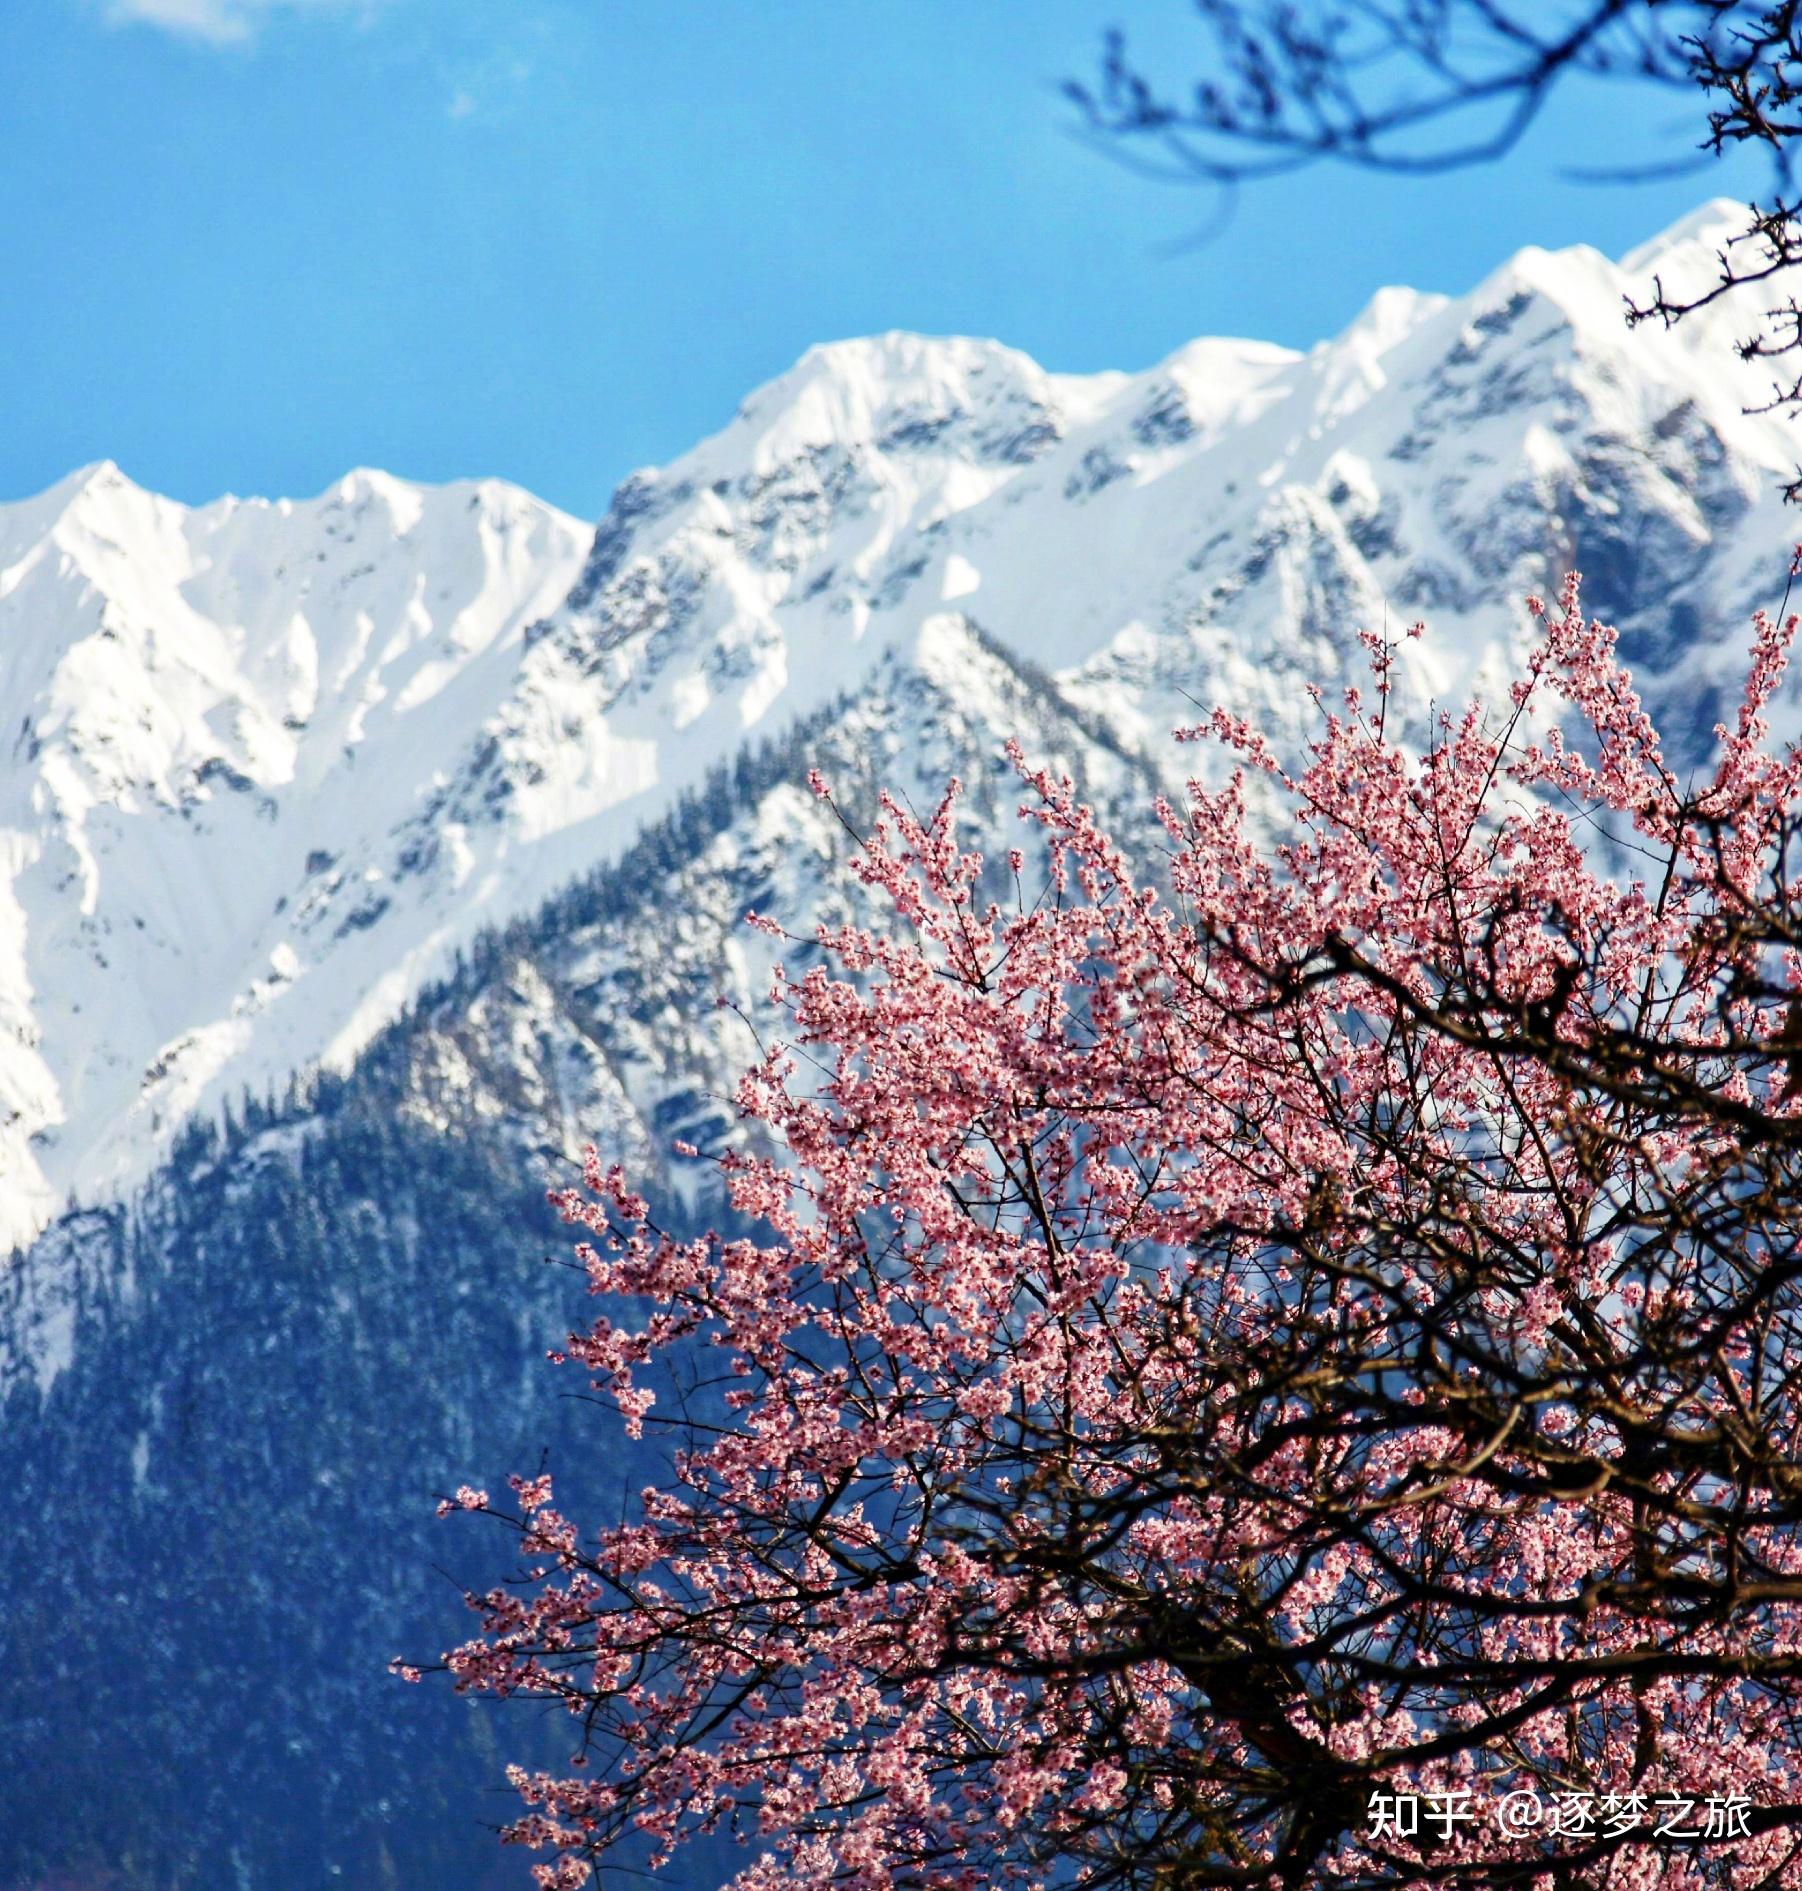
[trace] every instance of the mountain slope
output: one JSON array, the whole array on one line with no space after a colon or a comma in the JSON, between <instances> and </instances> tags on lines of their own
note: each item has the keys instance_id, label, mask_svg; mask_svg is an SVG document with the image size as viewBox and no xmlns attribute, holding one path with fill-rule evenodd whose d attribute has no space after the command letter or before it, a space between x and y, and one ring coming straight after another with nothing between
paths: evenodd
<instances>
[{"instance_id":1,"label":"mountain slope","mask_svg":"<svg viewBox=\"0 0 1802 1891\"><path fill-rule=\"evenodd\" d=\"M543 1196L595 1129L649 1176L671 1223L713 1214L699 1165L671 1155L677 1136L713 1151L738 1132L721 1084L752 1048L726 997L753 1014L768 981L769 938L741 926L746 909L824 912L862 897L843 877L844 831L803 782L817 762L859 819L881 783L917 796L959 771L978 820L1000 826L1018 790L998 747L1009 730L1063 762L1098 799L1126 799L1136 767L963 621L946 616L783 743L754 754L645 834L621 862L478 946L466 966L368 1045L349 1076L253 1111L226 1134L191 1129L132 1206L65 1218L0 1279L0 1412L18 1516L43 1518L80 1551L80 1579L35 1529L0 1536L0 1577L9 1587L0 1737L9 1755L0 1888L315 1887L519 1884L489 1833L504 1754L563 1758L556 1726L495 1725L491 1708L399 1686L385 1672L392 1655L429 1653L461 1633L454 1586L492 1573L505 1547L434 1523L432 1494L551 1458L573 1499L605 1508L653 1472L652 1450L623 1446L542 1356L582 1315L577 1283L540 1261L568 1245Z\"/></svg>"}]
</instances>

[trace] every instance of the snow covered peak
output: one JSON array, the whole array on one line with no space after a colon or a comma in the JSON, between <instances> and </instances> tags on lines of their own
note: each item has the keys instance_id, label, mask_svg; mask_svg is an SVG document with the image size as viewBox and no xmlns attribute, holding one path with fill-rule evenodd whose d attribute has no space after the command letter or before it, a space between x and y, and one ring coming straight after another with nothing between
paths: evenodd
<instances>
[{"instance_id":1,"label":"snow covered peak","mask_svg":"<svg viewBox=\"0 0 1802 1891\"><path fill-rule=\"evenodd\" d=\"M1005 468L1029 463L1061 435L1068 423L1065 396L1083 393L1088 382L1076 376L1061 383L1024 354L993 341L898 332L815 345L791 368L751 394L728 426L668 469L670 479L711 483L719 474L759 476L808 456L832 455L863 459L895 453L953 458Z\"/></svg>"},{"instance_id":2,"label":"snow covered peak","mask_svg":"<svg viewBox=\"0 0 1802 1891\"><path fill-rule=\"evenodd\" d=\"M1320 344L1322 349L1357 353L1371 360L1382 355L1446 306L1452 300L1445 295L1419 291L1404 286L1390 285L1379 289L1365 307L1333 342Z\"/></svg>"},{"instance_id":3,"label":"snow covered peak","mask_svg":"<svg viewBox=\"0 0 1802 1891\"><path fill-rule=\"evenodd\" d=\"M76 471L37 495L0 509L0 596L11 592L29 573L32 554L41 555L47 542L71 560L103 560L154 540L162 529L159 518L172 504L133 484L112 461L100 461Z\"/></svg>"},{"instance_id":4,"label":"snow covered peak","mask_svg":"<svg viewBox=\"0 0 1802 1891\"><path fill-rule=\"evenodd\" d=\"M963 651L975 638L1043 681L1048 709L1174 775L1193 764L1166 737L1211 698L1299 731L1311 682L1358 664L1357 629L1427 618L1433 636L1409 649L1416 695L1444 700L1501 662L1521 629L1520 596L1578 565L1659 688L1705 725L1793 532L1775 491L1793 445L1782 423L1740 412L1756 394L1729 348L1623 325L1623 298L1645 274L1704 251L1735 210L1712 206L1617 265L1591 250L1523 252L1457 299L1386 288L1341 335L1302 354L1254 341L1197 340L1138 373L1056 375L999 342L894 333L815 347L687 455L625 481L595 532L497 481L430 488L360 469L309 501L226 499L192 510L143 491L105 463L0 511L0 1241L26 1236L71 1192L104 1197L141 1176L187 1113L360 1047L476 929L528 911L736 759L904 672L933 683L883 700L944 704L947 666L968 677L971 717L1001 724Z\"/></svg>"},{"instance_id":5,"label":"snow covered peak","mask_svg":"<svg viewBox=\"0 0 1802 1891\"><path fill-rule=\"evenodd\" d=\"M1749 205L1727 197L1716 197L1675 220L1669 227L1621 257L1619 267L1629 276L1646 278L1674 264L1687 267L1700 256L1710 261L1748 226Z\"/></svg>"},{"instance_id":6,"label":"snow covered peak","mask_svg":"<svg viewBox=\"0 0 1802 1891\"><path fill-rule=\"evenodd\" d=\"M91 490L100 495L121 488L139 491L111 459L103 459L74 470L40 493L13 503L6 508L7 521L14 526L32 525L41 530L47 522L79 503Z\"/></svg>"}]
</instances>

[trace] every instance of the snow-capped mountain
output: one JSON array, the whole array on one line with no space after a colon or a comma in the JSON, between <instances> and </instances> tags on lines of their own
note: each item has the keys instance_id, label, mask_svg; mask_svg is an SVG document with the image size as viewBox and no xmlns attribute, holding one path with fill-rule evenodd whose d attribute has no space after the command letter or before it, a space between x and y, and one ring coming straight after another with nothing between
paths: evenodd
<instances>
[{"instance_id":1,"label":"snow-capped mountain","mask_svg":"<svg viewBox=\"0 0 1802 1891\"><path fill-rule=\"evenodd\" d=\"M867 692L896 666L965 685L967 714L1004 736L1004 704L985 704L978 645L1047 673L1063 713L1157 771L1178 769L1168 730L1218 699L1294 730L1308 707L1298 684L1341 672L1361 630L1427 618L1432 635L1409 649L1417 695L1456 696L1519 632L1521 595L1577 563L1655 680L1705 725L1753 604L1770 599L1790 533L1775 490L1794 453L1783 423L1741 411L1765 390L1729 347L1736 311L1628 334L1622 295L1651 275L1703 270L1738 210L1711 205L1617 265L1591 251L1523 252L1462 298L1384 290L1342 335L1303 354L1253 342L1201 340L1137 375L1058 376L997 343L896 334L821 347L750 399L725 429L667 468L628 479L596 532L499 483L428 489L361 472L309 503L228 500L190 512L99 466L0 513L0 1248L31 1236L67 1198L114 1199L144 1176L188 1116L322 1060L342 1065L480 930L529 913L569 879L613 858L719 765ZM925 752L924 731L899 731L898 753Z\"/></svg>"},{"instance_id":2,"label":"snow-capped mountain","mask_svg":"<svg viewBox=\"0 0 1802 1891\"><path fill-rule=\"evenodd\" d=\"M397 922L374 932L391 899L384 841L418 812L422 791L454 769L515 673L525 626L556 605L580 565L585 530L519 491L492 482L423 490L375 473L354 473L312 503L225 500L194 512L144 492L104 464L0 513L0 1249L27 1236L71 1194L105 1199L138 1178L190 1110L225 1091L279 1079L356 1030L363 1006L393 1007L389 989L471 895L469 873L422 876Z\"/></svg>"}]
</instances>

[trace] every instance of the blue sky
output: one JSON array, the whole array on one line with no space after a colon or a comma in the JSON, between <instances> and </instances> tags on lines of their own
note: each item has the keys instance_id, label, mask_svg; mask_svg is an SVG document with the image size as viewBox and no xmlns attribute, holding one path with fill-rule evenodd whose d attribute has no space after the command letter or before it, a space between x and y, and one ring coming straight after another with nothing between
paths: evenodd
<instances>
[{"instance_id":1,"label":"blue sky","mask_svg":"<svg viewBox=\"0 0 1802 1891\"><path fill-rule=\"evenodd\" d=\"M1110 20L1180 57L1190 40L1179 0L163 0L6 0L0 7L0 143L9 207L0 343L6 373L0 497L34 492L84 461L111 456L137 481L194 502L224 491L310 494L356 463L430 480L498 473L591 517L627 470L681 452L813 341L893 327L998 335L1059 370L1144 366L1198 333L1243 333L1300 345L1339 330L1383 282L1462 290L1521 244L1586 241L1618 254L1707 195L1760 181L1747 169L1620 189L1575 184L1560 167L1688 148L1699 122L1688 101L1617 94L1574 102L1503 169L1420 183L1320 172L1248 192L1222 234L1197 243L1209 200L1126 173L1080 141L1055 82L1087 67Z\"/></svg>"}]
</instances>

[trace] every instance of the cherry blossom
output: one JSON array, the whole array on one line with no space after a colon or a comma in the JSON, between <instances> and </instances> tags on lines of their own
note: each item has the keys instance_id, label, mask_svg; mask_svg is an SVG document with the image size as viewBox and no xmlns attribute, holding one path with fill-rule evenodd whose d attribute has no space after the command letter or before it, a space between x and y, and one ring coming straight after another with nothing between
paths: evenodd
<instances>
[{"instance_id":1,"label":"cherry blossom","mask_svg":"<svg viewBox=\"0 0 1802 1891\"><path fill-rule=\"evenodd\" d=\"M1802 762L1768 732L1797 619L1759 617L1742 701L1701 772L1679 770L1572 577L1506 702L1443 717L1411 744L1389 720L1394 649L1368 639L1373 688L1348 692L1292 769L1254 726L1219 711L1191 735L1231 763L1158 808L1166 855L1132 862L1067 781L1016 756L1030 838L990 866L960 833L957 784L926 819L889 800L851 863L885 918L819 927L803 968L776 981L781 1026L736 1099L762 1139L719 1159L736 1231L674 1238L625 1175L591 1155L582 1187L557 1195L601 1313L562 1346L634 1432L670 1439L672 1473L613 1523L565 1519L543 1475L455 1498L516 1528L527 1577L474 1598L480 1631L446 1658L460 1688L561 1702L580 1764L513 1776L546 1891L715 1833L743 1841L742 1890L987 1891L988 1886L1580 1886L1619 1891L1802 1883L1802 983L1802 900L1793 883ZM671 1368L700 1358L725 1389L705 1411L670 1402ZM1277 842L1249 811L1256 779L1285 810Z\"/></svg>"}]
</instances>

